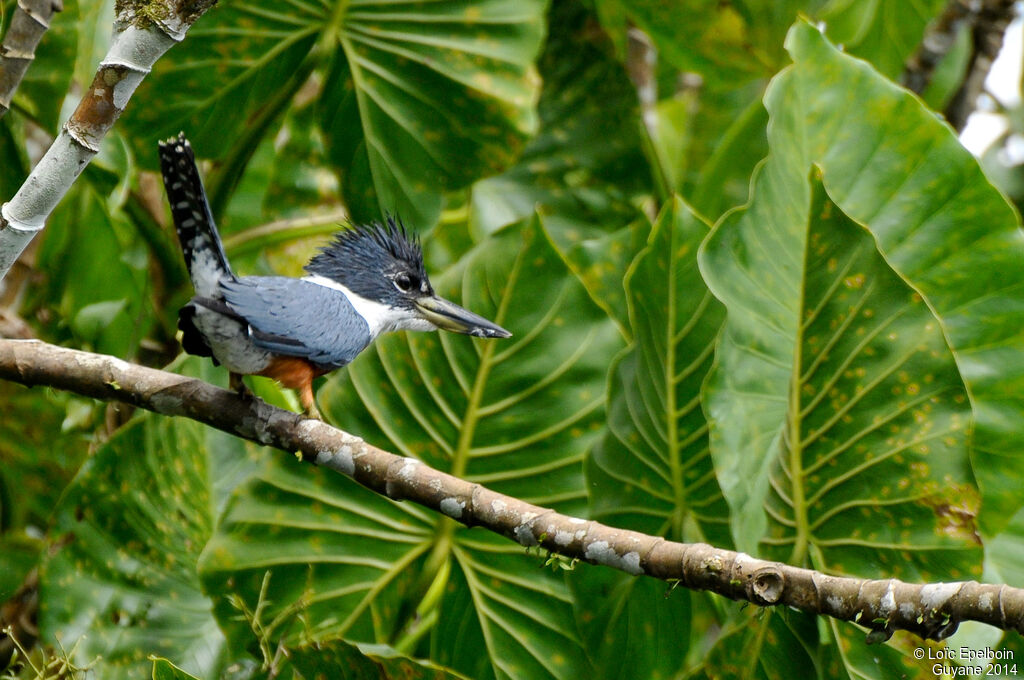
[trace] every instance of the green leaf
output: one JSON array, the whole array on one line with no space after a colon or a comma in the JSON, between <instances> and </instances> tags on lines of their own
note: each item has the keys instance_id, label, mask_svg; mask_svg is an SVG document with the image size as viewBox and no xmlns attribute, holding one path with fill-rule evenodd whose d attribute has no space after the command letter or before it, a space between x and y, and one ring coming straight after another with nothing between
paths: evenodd
<instances>
[{"instance_id":1,"label":"green leaf","mask_svg":"<svg viewBox=\"0 0 1024 680\"><path fill-rule=\"evenodd\" d=\"M608 524L683 541L707 541L729 546L728 508L717 483L708 445L708 426L700 407L700 388L713 359L715 341L724 318L724 308L709 292L697 268L697 251L709 228L677 197L666 206L625 276L624 287L633 344L614 359L608 374L608 431L592 450L586 466L592 518ZM600 677L671 677L684 666L691 615L689 594L684 589L668 598L666 584L589 569L571 581L577 594L579 620ZM673 639L672 645L658 646L662 639Z\"/></svg>"},{"instance_id":2,"label":"green leaf","mask_svg":"<svg viewBox=\"0 0 1024 680\"><path fill-rule=\"evenodd\" d=\"M640 217L639 212L630 202L630 196L651 192L651 172L643 156L636 94L622 65L614 58L609 45L593 39L593 19L579 2L556 2L550 12L551 33L538 65L544 84L538 104L539 131L526 145L518 162L504 173L474 183L470 203L470 225L475 232L485 234L533 215L538 206L543 214L574 219L610 232Z\"/></svg>"},{"instance_id":3,"label":"green leaf","mask_svg":"<svg viewBox=\"0 0 1024 680\"><path fill-rule=\"evenodd\" d=\"M609 430L592 452L588 469L592 518L617 526L684 541L708 541L728 546L728 509L716 480L709 449L708 426L700 406L700 388L714 357L714 344L724 317L724 308L711 294L697 270L697 249L709 230L678 197L667 205L651 231L646 247L635 259L624 280L634 344L615 359L609 372ZM694 520L702 528L695 536L685 522Z\"/></svg>"},{"instance_id":4,"label":"green leaf","mask_svg":"<svg viewBox=\"0 0 1024 680\"><path fill-rule=\"evenodd\" d=\"M711 680L717 678L754 678L759 680L812 677L834 678L843 677L837 668L822 668L817 658L818 628L814 617L785 609L765 609L742 615L739 620L727 626L710 650L702 655L703 662L686 677L695 680Z\"/></svg>"},{"instance_id":5,"label":"green leaf","mask_svg":"<svg viewBox=\"0 0 1024 680\"><path fill-rule=\"evenodd\" d=\"M965 26L958 32L952 45L947 53L937 65L931 75L931 79L921 96L929 108L935 111L944 111L958 91L965 77L973 52L973 44L971 31ZM998 187L998 182L993 178L993 183ZM984 168L984 156L981 160Z\"/></svg>"},{"instance_id":6,"label":"green leaf","mask_svg":"<svg viewBox=\"0 0 1024 680\"><path fill-rule=\"evenodd\" d=\"M767 141L765 133L767 114L761 102L765 85L765 81L755 81L744 88L718 87L711 83L702 91L700 108L692 125L700 134L695 134L688 152L689 178L680 193L689 197L693 207L707 219L716 220L727 210L745 203L750 190L750 178L756 166L767 153Z\"/></svg>"},{"instance_id":7,"label":"green leaf","mask_svg":"<svg viewBox=\"0 0 1024 680\"><path fill-rule=\"evenodd\" d=\"M0 460L4 461L0 473L0 529L7 531L28 526L45 526L64 487L71 479L86 454L82 445L82 432L78 429L67 431L62 427L68 405L76 401L64 393L30 390L11 383L1 383L0 388L0 402L3 406L4 417L0 419Z\"/></svg>"},{"instance_id":8,"label":"green leaf","mask_svg":"<svg viewBox=\"0 0 1024 680\"><path fill-rule=\"evenodd\" d=\"M438 680L466 678L450 670L429 662L407 658L398 654L392 649L379 645L354 645L335 640L324 644L312 644L289 649L288 658L292 668L308 679L321 678L337 678L341 680L387 680L391 679L412 680L425 679Z\"/></svg>"},{"instance_id":9,"label":"green leaf","mask_svg":"<svg viewBox=\"0 0 1024 680\"><path fill-rule=\"evenodd\" d=\"M842 44L845 51L860 58L868 60L882 74L895 80L903 73L907 60L919 48L927 26L947 4L944 0L831 0L817 15L826 26L830 39L837 44Z\"/></svg>"},{"instance_id":10,"label":"green leaf","mask_svg":"<svg viewBox=\"0 0 1024 680\"><path fill-rule=\"evenodd\" d=\"M238 490L204 556L201 569L207 591L218 594L217 616L233 638L245 632L236 607L222 597L231 593L255 609L264 576L270 571L265 620L271 620L296 602L303 616L282 622L274 635L381 642L393 645L428 633L433 660L474 677L573 678L586 671L586 662L577 637L569 593L561 577L540 568L544 561L503 538L472 532L413 505L392 503L335 474L314 474L297 463L282 464ZM531 502L579 514L584 508L582 457L602 429L606 359L622 346L616 330L555 253L534 219L489 237L434 283L438 292L510 329L516 335L508 342L480 340L448 334L410 333L386 335L319 391L320 405L331 422L375 444ZM444 587L440 602L432 606L438 578Z\"/></svg>"},{"instance_id":11,"label":"green leaf","mask_svg":"<svg viewBox=\"0 0 1024 680\"><path fill-rule=\"evenodd\" d=\"M233 1L223 3L190 30L189 39L159 62L136 96L142 100L160 95L162 107L133 107L123 117L141 157L155 162L152 139L185 130L201 156L226 159L211 183L211 197L217 214L255 149L314 69L326 69L327 83L320 74L310 84L320 88L320 127L329 157L343 177L347 197L357 219L379 218L382 212L398 213L415 228L425 228L437 221L442 191L463 186L482 176L509 166L536 127L535 107L539 84L533 64L543 38L545 0L494 0L452 3L370 0L328 3L309 0Z\"/></svg>"},{"instance_id":12,"label":"green leaf","mask_svg":"<svg viewBox=\"0 0 1024 680\"><path fill-rule=\"evenodd\" d=\"M767 40L765 45L753 45L756 33L742 14L731 4L711 3L695 0L680 2L665 2L661 0L598 0L597 4L604 27L611 32L624 58L629 59L626 32L629 25L636 25L649 35L660 55L681 71L696 72L716 80L731 81L762 75L771 70L765 62L769 56L760 50L774 41L775 52L784 26L788 25L796 15L788 16L777 30L776 40Z\"/></svg>"},{"instance_id":13,"label":"green leaf","mask_svg":"<svg viewBox=\"0 0 1024 680\"><path fill-rule=\"evenodd\" d=\"M68 328L75 340L99 351L124 358L135 356L141 341L153 326L156 317L150 293L153 284L143 250L132 238L136 233L121 212L109 208L107 197L87 182L79 182L54 212L39 247L37 268L46 274L41 285L33 291L31 307L42 308L41 316L55 318L54 334L68 336ZM89 224L89 230L81 229L81 224Z\"/></svg>"},{"instance_id":14,"label":"green leaf","mask_svg":"<svg viewBox=\"0 0 1024 680\"><path fill-rule=\"evenodd\" d=\"M153 672L152 674L153 680L199 680L196 677L182 670L164 658L158 658L150 657L153 662Z\"/></svg>"},{"instance_id":15,"label":"green leaf","mask_svg":"<svg viewBox=\"0 0 1024 680\"><path fill-rule=\"evenodd\" d=\"M622 284L631 263L646 241L651 225L647 217L640 217L635 221L610 233L603 228L558 215L540 215L540 220L547 235L569 268L578 278L593 301L615 321L623 337L629 340L633 334L628 315L626 293Z\"/></svg>"},{"instance_id":16,"label":"green leaf","mask_svg":"<svg viewBox=\"0 0 1024 680\"><path fill-rule=\"evenodd\" d=\"M581 564L568 580L576 600L577 617L583 639L594 665L594 678L674 678L684 666L691 649L689 645L693 602L691 592L684 588L674 588L664 582L645 577L636 577L602 567Z\"/></svg>"},{"instance_id":17,"label":"green leaf","mask_svg":"<svg viewBox=\"0 0 1024 680\"><path fill-rule=\"evenodd\" d=\"M1022 466L1017 425L1024 416L1024 364L1018 360L1024 309L1018 302L1024 289L1024 244L1018 215L987 179L973 157L960 145L953 131L915 98L879 77L865 64L838 52L812 27L798 23L787 40L796 64L785 89L800 101L806 117L807 153L822 167L826 191L844 213L868 227L887 263L917 290L938 317L970 394L975 420L972 462L982 493L982 525L990 532L998 531L1024 502L1019 492Z\"/></svg>"},{"instance_id":18,"label":"green leaf","mask_svg":"<svg viewBox=\"0 0 1024 680\"><path fill-rule=\"evenodd\" d=\"M59 639L65 649L75 649L74 661L83 666L102 656L97 669L103 678L136 678L148 671L150 653L174 658L186 671L206 677L216 675L224 660L225 642L212 615L210 602L200 589L195 563L211 532L225 494L252 465L245 442L190 421L146 415L131 422L89 458L57 506L50 537L55 548L45 560L41 578L41 627L43 643L52 644Z\"/></svg>"},{"instance_id":19,"label":"green leaf","mask_svg":"<svg viewBox=\"0 0 1024 680\"><path fill-rule=\"evenodd\" d=\"M979 573L980 548L973 524L979 503L967 451L971 407L941 325L915 291L893 271L876 249L871 236L833 205L812 173L814 157L806 142L829 118L807 114L805 105L822 94L803 96L797 91L799 71L793 68L774 81L765 102L772 117L768 140L773 152L756 178L749 207L720 221L701 252L701 271L730 312L717 353L718 364L707 383L706 404L713 423L712 448L720 483L733 511L733 533L740 548L751 551L759 540L762 552L773 558L852 574L897 576L908 579L957 578ZM912 197L925 213L938 209L930 192ZM860 94L869 107L878 87ZM893 118L881 117L871 127L877 131Z\"/></svg>"},{"instance_id":20,"label":"green leaf","mask_svg":"<svg viewBox=\"0 0 1024 680\"><path fill-rule=\"evenodd\" d=\"M540 84L532 63L542 43L545 0L490 0L472 3L398 2L375 0L350 0L340 41L349 65L369 165L381 211L397 210L421 228L434 222L439 204L430 212L418 210L419 199L439 195L438 189L464 186L480 176L497 172L510 164L536 127L535 104Z\"/></svg>"},{"instance_id":21,"label":"green leaf","mask_svg":"<svg viewBox=\"0 0 1024 680\"><path fill-rule=\"evenodd\" d=\"M89 304L79 309L71 320L71 326L76 335L88 342L95 342L101 331L111 324L117 316L123 312L127 304L126 298L118 300L108 300Z\"/></svg>"}]
</instances>

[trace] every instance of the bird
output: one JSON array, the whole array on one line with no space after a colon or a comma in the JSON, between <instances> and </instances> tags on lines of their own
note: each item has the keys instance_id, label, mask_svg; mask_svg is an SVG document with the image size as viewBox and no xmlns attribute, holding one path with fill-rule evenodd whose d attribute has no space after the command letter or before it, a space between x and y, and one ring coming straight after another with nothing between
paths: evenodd
<instances>
[{"instance_id":1,"label":"bird","mask_svg":"<svg viewBox=\"0 0 1024 680\"><path fill-rule=\"evenodd\" d=\"M243 396L253 397L241 377L247 375L267 376L296 391L306 416L322 420L313 393L313 380L350 363L381 334L398 330L423 331L443 330L485 338L510 338L511 333L498 325L437 295L429 281L419 241L395 215L387 215L383 220L344 228L304 266L305 277L237 276L231 268L211 212L190 142L181 134L158 144L162 177L181 249L195 294L179 311L178 322L183 349L190 354L209 358L229 371L229 386Z\"/></svg>"}]
</instances>

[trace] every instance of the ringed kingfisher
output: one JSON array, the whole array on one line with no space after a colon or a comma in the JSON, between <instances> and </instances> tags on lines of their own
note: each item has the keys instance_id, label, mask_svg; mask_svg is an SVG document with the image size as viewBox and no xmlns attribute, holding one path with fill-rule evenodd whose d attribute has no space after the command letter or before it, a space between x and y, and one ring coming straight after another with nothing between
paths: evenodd
<instances>
[{"instance_id":1,"label":"ringed kingfisher","mask_svg":"<svg viewBox=\"0 0 1024 680\"><path fill-rule=\"evenodd\" d=\"M162 176L184 258L196 295L178 312L183 348L190 354L209 357L229 370L231 387L244 395L250 394L241 378L244 374L270 377L296 392L307 416L319 418L311 386L314 379L348 364L381 333L400 330L431 331L440 329L486 338L510 338L507 330L435 294L427 275L419 242L396 217L340 231L305 267L307 276L296 278L277 276L237 276L231 269L209 207L190 143L181 134L158 145Z\"/></svg>"}]
</instances>

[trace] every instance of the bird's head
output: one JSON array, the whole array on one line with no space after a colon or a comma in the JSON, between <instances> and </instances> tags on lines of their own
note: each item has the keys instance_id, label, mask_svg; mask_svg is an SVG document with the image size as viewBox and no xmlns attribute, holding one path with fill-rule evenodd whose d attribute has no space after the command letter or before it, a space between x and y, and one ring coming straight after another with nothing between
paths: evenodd
<instances>
[{"instance_id":1,"label":"bird's head","mask_svg":"<svg viewBox=\"0 0 1024 680\"><path fill-rule=\"evenodd\" d=\"M486 319L436 295L427 276L419 241L406 230L400 220L388 216L385 222L354 226L337 234L305 267L311 281L341 290L367 322L373 334L394 330L413 330L426 331L440 329L481 337L496 338L510 337L511 333Z\"/></svg>"}]
</instances>

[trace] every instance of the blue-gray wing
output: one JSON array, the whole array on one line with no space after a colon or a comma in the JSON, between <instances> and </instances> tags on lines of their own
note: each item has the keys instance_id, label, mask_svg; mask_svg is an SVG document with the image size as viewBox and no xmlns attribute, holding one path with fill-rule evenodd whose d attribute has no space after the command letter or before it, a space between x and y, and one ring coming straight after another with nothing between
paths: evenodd
<instances>
[{"instance_id":1,"label":"blue-gray wing","mask_svg":"<svg viewBox=\"0 0 1024 680\"><path fill-rule=\"evenodd\" d=\"M299 279L276 277L250 276L220 282L227 307L250 325L252 341L260 347L277 354L305 358L316 364L334 368L350 363L369 343L371 338L367 324L340 291Z\"/></svg>"}]
</instances>

